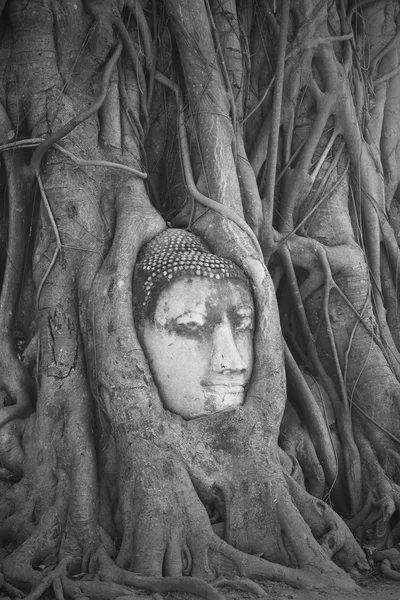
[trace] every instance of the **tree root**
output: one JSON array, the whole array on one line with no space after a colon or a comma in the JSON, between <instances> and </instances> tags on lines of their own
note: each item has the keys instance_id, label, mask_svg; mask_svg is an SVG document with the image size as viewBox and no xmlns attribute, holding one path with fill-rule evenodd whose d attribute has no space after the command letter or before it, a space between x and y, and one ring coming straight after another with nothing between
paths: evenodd
<instances>
[{"instance_id":1,"label":"tree root","mask_svg":"<svg viewBox=\"0 0 400 600\"><path fill-rule=\"evenodd\" d=\"M385 471L381 463L377 449L373 447L373 444L362 429L360 424L355 423L354 430L357 443L364 463L363 476L364 483L371 495L371 502L365 506L370 507L369 515L365 515L362 523L364 532L370 529L374 528L373 533L371 532L369 544L380 550L386 547L391 535L390 530L391 529L390 520L397 508L395 499L396 495L394 484ZM386 456L390 456L386 448L385 450Z\"/></svg>"},{"instance_id":2,"label":"tree root","mask_svg":"<svg viewBox=\"0 0 400 600\"><path fill-rule=\"evenodd\" d=\"M71 561L70 557L65 558L26 596L27 600L38 600L52 585L57 600L63 600L64 594L75 599L90 598L94 600L110 600L129 596L133 599L137 599L131 588L148 590L158 594L172 592L188 593L210 600L224 600L224 596L214 588L226 586L252 593L259 597L268 597L263 588L250 579L268 579L274 581L282 581L296 588L303 589L328 589L334 587L349 591L359 589L354 581L346 576L339 578L334 566L331 572L319 570L318 566L309 565L301 569L293 569L269 562L259 557L246 554L234 548L225 542L216 537L210 541L210 548L228 558L239 570L240 575L229 578L220 576L212 584L195 577L151 577L139 575L118 567L103 547L99 548L93 557L93 564L98 570L100 579L72 579L67 576L67 570ZM23 598L23 594L13 588L16 596Z\"/></svg>"},{"instance_id":3,"label":"tree root","mask_svg":"<svg viewBox=\"0 0 400 600\"><path fill-rule=\"evenodd\" d=\"M315 242L309 243L300 238L296 238L292 243L300 243L301 248L306 249L317 258L324 274L325 287L323 305L326 326L340 386L340 396L336 389L332 379L327 373L318 353L316 345L307 317L303 301L304 296L299 290L293 267L291 253L288 248L282 247L280 253L290 284L290 290L297 308L297 313L300 320L303 335L307 343L307 349L313 365L324 384L334 408L342 440L344 461L345 461L348 493L353 511L358 509L362 505L361 478L361 467L358 450L354 440L351 425L351 419L347 394L342 375L329 313L329 302L330 292L334 283L331 265L325 249ZM301 266L310 271L310 265L303 264ZM323 282L317 282L319 286Z\"/></svg>"},{"instance_id":4,"label":"tree root","mask_svg":"<svg viewBox=\"0 0 400 600\"><path fill-rule=\"evenodd\" d=\"M172 591L191 593L202 597L208 600L223 600L223 597L208 583L198 578L192 577L148 577L138 575L120 568L110 559L105 550L100 548L97 555L100 574L103 580L112 581L124 586L128 585L136 588L145 589L160 593Z\"/></svg>"},{"instance_id":5,"label":"tree root","mask_svg":"<svg viewBox=\"0 0 400 600\"><path fill-rule=\"evenodd\" d=\"M383 550L375 550L372 554L372 558L377 561L389 560L392 567L398 571L400 570L400 552L395 548L390 548Z\"/></svg>"},{"instance_id":6,"label":"tree root","mask_svg":"<svg viewBox=\"0 0 400 600\"><path fill-rule=\"evenodd\" d=\"M391 568L391 564L389 560L385 558L382 562L381 566L381 570L384 575L393 580L400 581L400 572L396 571L395 570Z\"/></svg>"},{"instance_id":7,"label":"tree root","mask_svg":"<svg viewBox=\"0 0 400 600\"><path fill-rule=\"evenodd\" d=\"M223 204L212 199L206 196L199 191L194 180L190 160L190 154L185 122L183 102L179 86L157 71L156 76L157 81L163 84L174 92L179 109L179 139L186 184L190 193L194 199L207 208L211 208L220 214L233 222L246 233L252 241L260 259L263 260L263 253L257 238L251 228L242 217L233 210Z\"/></svg>"},{"instance_id":8,"label":"tree root","mask_svg":"<svg viewBox=\"0 0 400 600\"><path fill-rule=\"evenodd\" d=\"M339 570L332 563L332 571L328 572L323 566L310 564L299 569L295 569L274 563L272 563L262 558L239 551L222 540L218 539L214 549L233 562L238 569L241 576L253 579L267 579L273 581L283 582L297 589L320 589L339 588L345 590L354 590L359 588L352 579ZM342 574L338 577L339 572Z\"/></svg>"},{"instance_id":9,"label":"tree root","mask_svg":"<svg viewBox=\"0 0 400 600\"><path fill-rule=\"evenodd\" d=\"M278 156L278 143L280 131L284 77L284 70L287 40L287 35L289 24L290 2L284 0L281 5L281 17L277 64L276 71L272 110L272 117L271 131L268 148L267 173L265 187L265 195L268 201L266 208L264 236L265 234L265 250L267 255L271 255L274 248L273 233L272 223L273 223L274 194L276 175L276 168Z\"/></svg>"},{"instance_id":10,"label":"tree root","mask_svg":"<svg viewBox=\"0 0 400 600\"><path fill-rule=\"evenodd\" d=\"M354 531L362 526L371 510L373 498L372 492L369 490L364 504L360 511L350 519L347 520L346 523L350 530Z\"/></svg>"},{"instance_id":11,"label":"tree root","mask_svg":"<svg viewBox=\"0 0 400 600\"><path fill-rule=\"evenodd\" d=\"M224 577L220 577L213 582L214 587L222 587L224 586L233 588L239 590L250 592L254 594L259 597L266 598L270 597L260 585L249 579L244 577L234 577L230 579Z\"/></svg>"},{"instance_id":12,"label":"tree root","mask_svg":"<svg viewBox=\"0 0 400 600\"><path fill-rule=\"evenodd\" d=\"M285 362L289 381L296 390L296 400L300 407L304 419L309 431L310 431L317 455L324 469L324 474L328 484L337 494L339 503L344 496L344 489L342 481L338 478L338 465L335 450L328 426L311 390L306 381L302 372L293 357L287 344L285 342Z\"/></svg>"},{"instance_id":13,"label":"tree root","mask_svg":"<svg viewBox=\"0 0 400 600\"><path fill-rule=\"evenodd\" d=\"M348 527L328 505L321 501L311 496L289 477L285 477L289 485L290 492L298 509L303 517L310 527L313 534L319 540L327 555L330 556L335 555L335 561L344 569L353 575L357 574L359 569L368 571L369 567L364 554L352 535Z\"/></svg>"},{"instance_id":14,"label":"tree root","mask_svg":"<svg viewBox=\"0 0 400 600\"><path fill-rule=\"evenodd\" d=\"M5 559L3 563L3 572L8 582L14 584L19 585L24 588L31 588L34 586L42 586L47 579L44 579L41 573L33 568L32 564L40 564L40 561L53 555L59 547L61 537L65 528L65 524L67 489L67 482L65 476L60 472L56 502L47 512L45 512L29 538L8 556ZM42 593L51 585L52 580L45 587Z\"/></svg>"},{"instance_id":15,"label":"tree root","mask_svg":"<svg viewBox=\"0 0 400 600\"><path fill-rule=\"evenodd\" d=\"M6 582L3 582L3 584L1 587L2 592L6 594L11 597L20 598L25 598L26 594L17 588L10 584Z\"/></svg>"},{"instance_id":16,"label":"tree root","mask_svg":"<svg viewBox=\"0 0 400 600\"><path fill-rule=\"evenodd\" d=\"M31 396L33 396L32 381L24 365L18 358L14 343L13 329L15 317L15 307L18 302L25 265L27 241L31 206L29 191L31 187L32 181L26 166L23 150L4 152L3 159L6 168L8 195L8 207L9 215L7 253L4 276L2 281L0 297L0 388L6 400L0 408L0 427L17 418L27 416L31 410ZM0 141L6 141L13 130L12 125L2 104L0 102Z\"/></svg>"},{"instance_id":17,"label":"tree root","mask_svg":"<svg viewBox=\"0 0 400 600\"><path fill-rule=\"evenodd\" d=\"M39 174L41 162L45 154L50 147L67 135L80 124L98 112L105 100L107 95L111 75L122 50L122 44L118 44L112 54L104 69L100 94L93 104L87 109L74 117L63 126L43 141L35 150L32 157L30 167L35 176Z\"/></svg>"},{"instance_id":18,"label":"tree root","mask_svg":"<svg viewBox=\"0 0 400 600\"><path fill-rule=\"evenodd\" d=\"M128 596L132 599L140 598L132 590L132 589L122 585L110 582L96 581L73 580L66 577L62 577L61 582L64 592L70 597L74 599L90 598L94 600L110 600Z\"/></svg>"},{"instance_id":19,"label":"tree root","mask_svg":"<svg viewBox=\"0 0 400 600\"><path fill-rule=\"evenodd\" d=\"M48 574L40 583L26 598L29 600L37 600L43 595L45 591L55 583L61 577L65 576L70 560L70 558L66 558L61 560L57 567Z\"/></svg>"}]
</instances>

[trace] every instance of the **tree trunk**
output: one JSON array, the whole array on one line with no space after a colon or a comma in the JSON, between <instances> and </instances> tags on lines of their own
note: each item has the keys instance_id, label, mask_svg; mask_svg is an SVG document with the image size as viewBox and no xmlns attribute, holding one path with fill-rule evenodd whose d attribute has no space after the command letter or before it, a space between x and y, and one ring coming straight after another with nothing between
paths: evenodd
<instances>
[{"instance_id":1,"label":"tree trunk","mask_svg":"<svg viewBox=\"0 0 400 600\"><path fill-rule=\"evenodd\" d=\"M57 597L119 597L135 586L157 592L182 591L210 598L223 598L212 584L217 576L280 580L297 587L356 589L355 578L370 567L353 533L382 560L391 552L393 570L399 562L394 549L399 534L400 354L398 327L398 160L399 10L394 0L360 3L283 0L279 3L225 0L102 1L10 0L1 3L0 50L0 148L2 155L0 230L1 287L0 304L0 522L1 558L5 594L15 593L15 586L39 596L52 586ZM254 366L244 405L235 410L188 420L165 410L135 330L132 303L134 267L141 247L170 225L191 230L206 242L213 253L237 263L251 282L255 308Z\"/></svg>"}]
</instances>

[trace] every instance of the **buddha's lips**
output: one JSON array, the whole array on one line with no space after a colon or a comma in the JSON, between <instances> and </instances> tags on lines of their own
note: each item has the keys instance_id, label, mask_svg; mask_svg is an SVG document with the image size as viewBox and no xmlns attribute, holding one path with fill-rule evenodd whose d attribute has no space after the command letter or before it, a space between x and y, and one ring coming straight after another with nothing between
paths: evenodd
<instances>
[{"instance_id":1,"label":"buddha's lips","mask_svg":"<svg viewBox=\"0 0 400 600\"><path fill-rule=\"evenodd\" d=\"M209 393L213 393L222 395L231 394L243 394L244 390L244 384L234 383L231 382L227 383L213 383L208 381L206 382L202 382L202 387Z\"/></svg>"}]
</instances>

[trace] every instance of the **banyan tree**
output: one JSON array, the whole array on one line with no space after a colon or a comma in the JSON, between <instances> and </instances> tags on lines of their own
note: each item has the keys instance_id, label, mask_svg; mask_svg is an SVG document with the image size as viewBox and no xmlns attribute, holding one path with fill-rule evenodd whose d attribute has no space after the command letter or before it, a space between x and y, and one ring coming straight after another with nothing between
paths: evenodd
<instances>
[{"instance_id":1,"label":"banyan tree","mask_svg":"<svg viewBox=\"0 0 400 600\"><path fill-rule=\"evenodd\" d=\"M0 2L0 276L0 554L3 590L9 597L29 593L36 599L50 589L58 599L133 596L136 587L155 592L184 591L208 598L222 598L221 583L259 591L258 579L283 581L295 587L356 589L356 580L375 562L388 577L397 578L400 501L399 155L400 121L399 4L393 0L4 0Z\"/></svg>"}]
</instances>

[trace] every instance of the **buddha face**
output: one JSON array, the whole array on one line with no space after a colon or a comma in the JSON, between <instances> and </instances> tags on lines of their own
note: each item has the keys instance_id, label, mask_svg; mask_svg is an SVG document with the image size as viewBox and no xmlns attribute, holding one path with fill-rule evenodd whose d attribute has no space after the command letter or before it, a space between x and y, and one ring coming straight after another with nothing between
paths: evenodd
<instances>
[{"instance_id":1,"label":"buddha face","mask_svg":"<svg viewBox=\"0 0 400 600\"><path fill-rule=\"evenodd\" d=\"M172 283L161 292L156 305L153 322L145 320L141 335L141 342L160 393L165 408L187 419L191 419L216 412L232 409L243 404L247 385L251 375L253 364L254 305L250 290L246 283L235 279L212 279L188 276Z\"/></svg>"}]
</instances>

